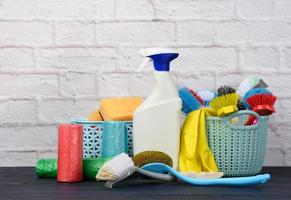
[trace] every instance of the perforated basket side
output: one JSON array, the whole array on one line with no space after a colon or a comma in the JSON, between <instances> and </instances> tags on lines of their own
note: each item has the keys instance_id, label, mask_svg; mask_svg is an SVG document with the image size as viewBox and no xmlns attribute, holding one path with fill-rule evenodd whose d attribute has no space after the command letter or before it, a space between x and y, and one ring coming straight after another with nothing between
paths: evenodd
<instances>
[{"instance_id":1,"label":"perforated basket side","mask_svg":"<svg viewBox=\"0 0 291 200\"><path fill-rule=\"evenodd\" d=\"M74 124L82 124L83 126L83 157L86 158L94 158L101 157L102 147L102 140L103 126L103 122L98 122L88 121L84 119L73 119L71 123ZM133 156L133 146L132 135L133 125L132 121L127 121L126 123L127 135L127 152L129 156Z\"/></svg>"},{"instance_id":2,"label":"perforated basket side","mask_svg":"<svg viewBox=\"0 0 291 200\"><path fill-rule=\"evenodd\" d=\"M133 123L131 122L126 122L127 134L127 152L130 157L134 156L133 155L133 134L132 136L133 128Z\"/></svg>"},{"instance_id":3,"label":"perforated basket side","mask_svg":"<svg viewBox=\"0 0 291 200\"><path fill-rule=\"evenodd\" d=\"M83 157L86 158L96 158L101 156L102 141L102 137L103 125L101 122L101 124L97 124L93 126L94 125L89 125L83 124Z\"/></svg>"}]
</instances>

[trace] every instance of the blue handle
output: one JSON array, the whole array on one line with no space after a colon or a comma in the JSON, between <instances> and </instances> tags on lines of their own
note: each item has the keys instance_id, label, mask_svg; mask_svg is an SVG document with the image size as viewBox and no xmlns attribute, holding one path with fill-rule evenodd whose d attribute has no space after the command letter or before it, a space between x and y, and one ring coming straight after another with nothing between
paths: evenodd
<instances>
[{"instance_id":1,"label":"blue handle","mask_svg":"<svg viewBox=\"0 0 291 200\"><path fill-rule=\"evenodd\" d=\"M181 174L177 171L170 167L162 163L152 163L141 167L144 169L152 172L163 173L169 173L175 176L179 179L184 182L192 185L207 186L221 185L230 186L246 186L260 184L266 183L271 178L270 174L265 174L253 176L245 177L224 178L210 179L194 179Z\"/></svg>"}]
</instances>

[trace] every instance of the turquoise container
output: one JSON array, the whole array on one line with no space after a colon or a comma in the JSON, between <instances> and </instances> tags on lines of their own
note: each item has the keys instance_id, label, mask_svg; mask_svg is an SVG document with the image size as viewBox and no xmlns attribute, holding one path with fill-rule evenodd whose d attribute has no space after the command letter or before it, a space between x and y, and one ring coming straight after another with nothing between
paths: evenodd
<instances>
[{"instance_id":1,"label":"turquoise container","mask_svg":"<svg viewBox=\"0 0 291 200\"><path fill-rule=\"evenodd\" d=\"M125 122L117 121L104 121L103 124L102 145L101 157L108 158L110 158L124 152L125 154L127 151L127 135L126 124Z\"/></svg>"},{"instance_id":2,"label":"turquoise container","mask_svg":"<svg viewBox=\"0 0 291 200\"><path fill-rule=\"evenodd\" d=\"M267 135L269 116L260 116L252 111L248 110L246 111L240 111L229 116L220 118L221 117L208 117L206 120L206 124L208 143L214 155L217 164L220 171L224 172L224 176L248 176L258 174L261 170L263 166L267 140ZM255 116L258 120L257 124L249 126L239 125L234 125L231 123L231 119L237 117L240 121L244 121L250 115Z\"/></svg>"}]
</instances>

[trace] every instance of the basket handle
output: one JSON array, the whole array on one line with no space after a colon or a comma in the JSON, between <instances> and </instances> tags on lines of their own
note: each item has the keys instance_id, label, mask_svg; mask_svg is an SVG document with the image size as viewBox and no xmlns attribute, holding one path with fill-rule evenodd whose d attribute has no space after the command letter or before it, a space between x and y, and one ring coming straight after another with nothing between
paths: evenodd
<instances>
[{"instance_id":1,"label":"basket handle","mask_svg":"<svg viewBox=\"0 0 291 200\"><path fill-rule=\"evenodd\" d=\"M258 125L260 122L260 115L257 113L251 110L242 110L244 111L240 111L232 114L226 117L224 117L222 118L224 123L226 123L228 125L234 126L234 125L230 123L230 120L235 117L242 115L251 115L257 118L258 122L254 125L251 126L256 126L254 127L258 126Z\"/></svg>"}]
</instances>

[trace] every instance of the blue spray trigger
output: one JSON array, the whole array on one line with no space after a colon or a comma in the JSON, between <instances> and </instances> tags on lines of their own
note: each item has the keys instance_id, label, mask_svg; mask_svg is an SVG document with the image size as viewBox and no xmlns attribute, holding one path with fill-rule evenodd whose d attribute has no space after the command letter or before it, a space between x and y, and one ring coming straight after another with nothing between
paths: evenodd
<instances>
[{"instance_id":1,"label":"blue spray trigger","mask_svg":"<svg viewBox=\"0 0 291 200\"><path fill-rule=\"evenodd\" d=\"M154 66L155 70L158 71L170 71L170 62L176 58L177 58L179 54L177 53L164 53L160 54L156 54L148 56L148 57L152 59Z\"/></svg>"}]
</instances>

